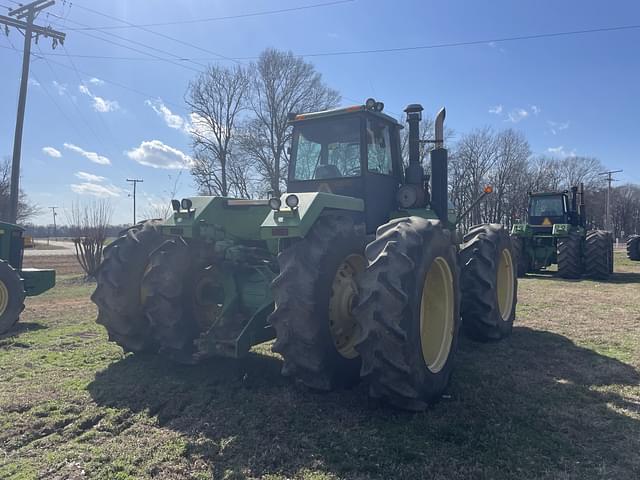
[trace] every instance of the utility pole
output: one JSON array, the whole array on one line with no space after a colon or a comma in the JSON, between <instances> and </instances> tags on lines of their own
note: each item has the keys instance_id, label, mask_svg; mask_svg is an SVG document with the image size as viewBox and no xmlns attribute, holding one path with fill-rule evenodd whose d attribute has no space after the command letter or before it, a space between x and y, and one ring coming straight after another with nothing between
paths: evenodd
<instances>
[{"instance_id":1,"label":"utility pole","mask_svg":"<svg viewBox=\"0 0 640 480\"><path fill-rule=\"evenodd\" d=\"M126 181L133 184L133 195L132 193L133 201L133 225L137 224L136 223L136 187L137 183L143 183L143 179L126 179Z\"/></svg>"},{"instance_id":2,"label":"utility pole","mask_svg":"<svg viewBox=\"0 0 640 480\"><path fill-rule=\"evenodd\" d=\"M0 24L4 24L8 35L8 26L24 30L24 41L22 71L15 131L11 175L9 223L16 223L18 210L21 149L29 71L31 42L35 33L36 43L40 35L52 38L54 49L58 43L63 44L66 35L49 27L44 27L34 24L34 20L39 12L55 4L55 0L37 0L25 5L20 6L8 12L8 16L0 15Z\"/></svg>"},{"instance_id":3,"label":"utility pole","mask_svg":"<svg viewBox=\"0 0 640 480\"><path fill-rule=\"evenodd\" d=\"M611 186L613 181L617 181L616 179L612 178L612 174L619 173L623 171L622 169L619 170L602 172L597 175L605 175L607 176L606 180L608 184L606 196L605 217L605 230L611 231L610 201L611 191Z\"/></svg>"},{"instance_id":4,"label":"utility pole","mask_svg":"<svg viewBox=\"0 0 640 480\"><path fill-rule=\"evenodd\" d=\"M54 239L57 239L57 231L56 218L57 214L55 210L60 207L54 206L52 206L48 208L52 210L53 219L54 233Z\"/></svg>"}]
</instances>

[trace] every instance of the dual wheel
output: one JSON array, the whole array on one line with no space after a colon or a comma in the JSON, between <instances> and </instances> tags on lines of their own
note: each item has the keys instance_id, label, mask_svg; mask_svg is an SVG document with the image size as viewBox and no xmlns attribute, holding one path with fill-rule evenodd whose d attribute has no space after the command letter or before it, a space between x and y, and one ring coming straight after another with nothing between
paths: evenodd
<instances>
[{"instance_id":1,"label":"dual wheel","mask_svg":"<svg viewBox=\"0 0 640 480\"><path fill-rule=\"evenodd\" d=\"M152 222L130 229L122 236L105 248L103 262L97 276L97 286L91 298L98 307L97 322L105 326L111 340L119 344L125 351L159 353L181 363L193 363L196 351L194 341L202 330L207 328L215 319L220 306L210 299L216 297L217 281L207 258L188 246L182 238L169 239L163 237Z\"/></svg>"},{"instance_id":2,"label":"dual wheel","mask_svg":"<svg viewBox=\"0 0 640 480\"><path fill-rule=\"evenodd\" d=\"M379 228L375 240L364 249L364 236L360 234L351 217L327 216L321 218L307 237L285 248L279 256L280 273L274 282L275 309L269 320L278 333L273 349L284 357L283 372L312 388L323 390L354 384L361 376L369 382L370 395L404 409L420 410L440 398L449 380L462 315L464 331L478 340L496 340L510 334L515 313L517 283L511 244L507 232L499 225L476 226L465 236L463 248L458 252L452 233L438 222L415 217L397 219Z\"/></svg>"}]
</instances>

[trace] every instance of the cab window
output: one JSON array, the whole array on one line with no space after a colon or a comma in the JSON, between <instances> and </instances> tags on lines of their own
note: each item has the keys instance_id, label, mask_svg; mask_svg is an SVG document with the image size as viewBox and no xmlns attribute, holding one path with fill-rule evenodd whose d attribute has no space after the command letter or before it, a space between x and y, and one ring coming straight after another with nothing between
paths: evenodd
<instances>
[{"instance_id":1,"label":"cab window","mask_svg":"<svg viewBox=\"0 0 640 480\"><path fill-rule=\"evenodd\" d=\"M367 167L369 172L373 173L388 174L392 174L392 161L389 125L385 122L374 119L368 119L366 132L367 142Z\"/></svg>"},{"instance_id":2,"label":"cab window","mask_svg":"<svg viewBox=\"0 0 640 480\"><path fill-rule=\"evenodd\" d=\"M294 133L294 151L292 156L293 166L293 180L311 180L361 176L360 143L360 118L355 118L315 122L296 126Z\"/></svg>"},{"instance_id":3,"label":"cab window","mask_svg":"<svg viewBox=\"0 0 640 480\"><path fill-rule=\"evenodd\" d=\"M564 216L564 204L562 196L553 197L551 196L545 196L541 197L532 197L531 202L530 215L536 217L541 217Z\"/></svg>"}]
</instances>

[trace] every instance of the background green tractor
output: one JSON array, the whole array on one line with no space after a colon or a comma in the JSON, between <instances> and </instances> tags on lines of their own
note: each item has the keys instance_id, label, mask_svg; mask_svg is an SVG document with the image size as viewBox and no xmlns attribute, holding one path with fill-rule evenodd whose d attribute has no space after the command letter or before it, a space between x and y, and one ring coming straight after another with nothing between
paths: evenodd
<instances>
[{"instance_id":1,"label":"background green tractor","mask_svg":"<svg viewBox=\"0 0 640 480\"><path fill-rule=\"evenodd\" d=\"M478 340L496 340L510 334L515 315L517 278L509 233L499 225L478 225L461 238L447 203L447 151L443 146L444 108L436 119L435 149L431 153L431 180L419 161L421 105L411 105L405 110L409 127L409 165L405 170L400 153L400 123L382 112L383 105L370 98L365 105L290 116L293 129L287 194L265 200L243 200L213 197L198 197L172 201L174 213L168 220L133 229L107 247L93 299L99 308L98 322L106 326L110 338L131 352L153 351L183 362L195 362L208 355L241 356L255 344L274 338L273 350L283 356L283 373L314 389L327 390L367 379L371 395L403 408L419 410L440 397L449 380L461 319L464 330Z\"/></svg>"},{"instance_id":2,"label":"background green tractor","mask_svg":"<svg viewBox=\"0 0 640 480\"><path fill-rule=\"evenodd\" d=\"M586 231L585 219L584 186L579 187L573 186L570 191L557 192L529 193L528 223L513 225L511 233L516 253L518 276L523 276L528 272L537 272L553 264L557 264L558 273L562 278L579 279L583 274L596 279L606 279L613 271L613 235L609 232L601 230Z\"/></svg>"},{"instance_id":3,"label":"background green tractor","mask_svg":"<svg viewBox=\"0 0 640 480\"><path fill-rule=\"evenodd\" d=\"M23 228L17 225L0 222L0 335L10 330L17 321L24 308L24 300L26 296L36 296L52 288L55 284L55 270L42 270L30 268L22 268L24 246L23 245Z\"/></svg>"},{"instance_id":4,"label":"background green tractor","mask_svg":"<svg viewBox=\"0 0 640 480\"><path fill-rule=\"evenodd\" d=\"M627 239L626 246L627 255L630 260L636 261L640 261L640 235L632 235Z\"/></svg>"}]
</instances>

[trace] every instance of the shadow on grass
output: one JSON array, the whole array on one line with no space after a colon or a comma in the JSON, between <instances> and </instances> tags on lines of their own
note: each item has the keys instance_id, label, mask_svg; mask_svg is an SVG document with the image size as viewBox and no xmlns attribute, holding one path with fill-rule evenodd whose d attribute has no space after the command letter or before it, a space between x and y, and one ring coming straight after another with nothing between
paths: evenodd
<instances>
[{"instance_id":1,"label":"shadow on grass","mask_svg":"<svg viewBox=\"0 0 640 480\"><path fill-rule=\"evenodd\" d=\"M18 321L11 329L0 336L0 342L3 340L20 335L20 334L31 331L35 331L48 328L47 326L38 323L28 322L22 322Z\"/></svg>"},{"instance_id":2,"label":"shadow on grass","mask_svg":"<svg viewBox=\"0 0 640 480\"><path fill-rule=\"evenodd\" d=\"M463 339L459 348L458 365L450 390L442 401L425 413L411 414L389 409L367 400L365 385L346 391L319 394L300 389L280 375L281 362L276 358L253 353L241 361L214 360L196 367L176 366L154 357L128 356L99 373L87 389L99 405L155 415L160 425L183 433L188 442L187 457L208 463L214 478L242 478L275 474L298 478L306 469L349 478L514 478L555 477L573 473L579 478L588 478L603 462L621 477L629 477L640 440L640 422L623 413L639 409L621 393L626 387L640 384L640 373L631 366L581 347L560 335L517 327L512 337L497 344L479 344Z\"/></svg>"}]
</instances>

